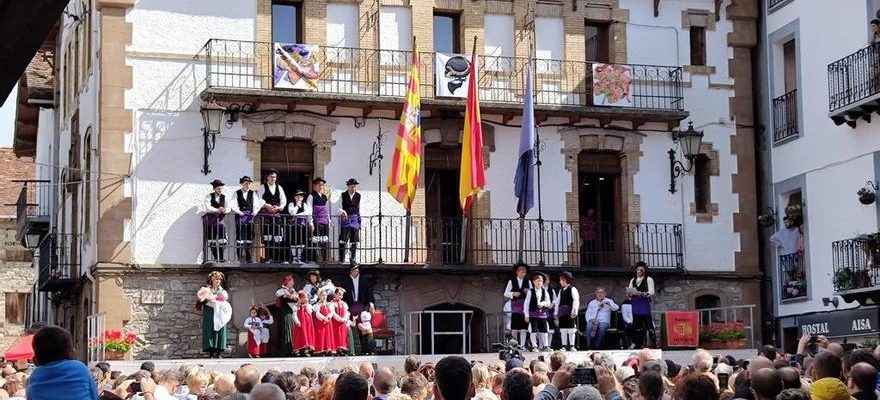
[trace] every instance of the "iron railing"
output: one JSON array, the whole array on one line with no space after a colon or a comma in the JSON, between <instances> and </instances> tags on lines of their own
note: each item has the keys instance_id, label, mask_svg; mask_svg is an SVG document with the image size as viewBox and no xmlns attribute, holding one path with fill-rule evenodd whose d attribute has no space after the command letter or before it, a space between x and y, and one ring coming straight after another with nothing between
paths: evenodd
<instances>
[{"instance_id":1,"label":"iron railing","mask_svg":"<svg viewBox=\"0 0 880 400\"><path fill-rule=\"evenodd\" d=\"M203 263L268 263L272 264L312 262L324 263L350 262L353 248L356 262L367 264L435 264L510 265L519 260L535 265L559 266L608 267L632 266L638 261L645 261L653 268L672 269L683 268L683 249L681 225L672 223L635 223L599 224L590 231L579 229L579 222L526 220L521 224L518 219L480 218L437 218L394 216L362 216L357 234L359 241L356 246L340 246L340 236L352 234L345 220L340 217L331 219L325 228L318 226L305 217L255 215L252 225L238 224L232 216L221 217L223 224L218 224L218 216L203 217ZM321 229L326 229L326 235L321 234Z\"/></svg>"},{"instance_id":2,"label":"iron railing","mask_svg":"<svg viewBox=\"0 0 880 400\"><path fill-rule=\"evenodd\" d=\"M772 100L773 107L774 127L773 133L774 143L777 143L798 135L798 115L797 90L794 89Z\"/></svg>"},{"instance_id":3,"label":"iron railing","mask_svg":"<svg viewBox=\"0 0 880 400\"><path fill-rule=\"evenodd\" d=\"M828 65L829 111L833 112L880 94L880 44L875 43L861 49Z\"/></svg>"},{"instance_id":4,"label":"iron railing","mask_svg":"<svg viewBox=\"0 0 880 400\"><path fill-rule=\"evenodd\" d=\"M346 99L371 100L378 96L402 99L406 91L406 77L412 62L412 51L333 47L319 47L313 59L318 65L316 84L308 91L298 92L304 96L321 95L330 97L344 95ZM272 90L274 75L274 43L215 39L210 39L201 50L200 56L205 59L207 88ZM593 62L538 59L534 61L535 104L550 106L594 106L593 95ZM631 64L617 64L632 81L629 108L679 111L684 110L681 67ZM482 102L521 105L529 58L485 56L479 66L479 87ZM423 99L435 98L435 52L420 52L418 56L420 64L420 94Z\"/></svg>"},{"instance_id":5,"label":"iron railing","mask_svg":"<svg viewBox=\"0 0 880 400\"><path fill-rule=\"evenodd\" d=\"M780 296L781 300L787 300L807 297L807 291L806 270L804 260L804 251L797 251L797 252L778 256L778 271L780 279Z\"/></svg>"},{"instance_id":6,"label":"iron railing","mask_svg":"<svg viewBox=\"0 0 880 400\"><path fill-rule=\"evenodd\" d=\"M51 233L44 238L39 247L38 263L39 267L39 286L41 291L56 291L74 283L79 276L81 257L81 241L79 235L66 233Z\"/></svg>"},{"instance_id":7,"label":"iron railing","mask_svg":"<svg viewBox=\"0 0 880 400\"><path fill-rule=\"evenodd\" d=\"M789 0L769 0L768 10L769 9L773 9L783 3L787 2Z\"/></svg>"},{"instance_id":8,"label":"iron railing","mask_svg":"<svg viewBox=\"0 0 880 400\"><path fill-rule=\"evenodd\" d=\"M21 183L22 185L16 203L16 215L18 228L19 232L23 231L25 226L29 222L33 222L33 218L40 218L45 219L47 223L50 212L50 191L48 188L50 181L46 180L12 180L13 183Z\"/></svg>"},{"instance_id":9,"label":"iron railing","mask_svg":"<svg viewBox=\"0 0 880 400\"><path fill-rule=\"evenodd\" d=\"M868 238L855 238L832 242L833 270L833 282L835 291L839 293L873 287L880 286L880 274L876 274L876 268L880 267L880 250L875 240Z\"/></svg>"}]
</instances>

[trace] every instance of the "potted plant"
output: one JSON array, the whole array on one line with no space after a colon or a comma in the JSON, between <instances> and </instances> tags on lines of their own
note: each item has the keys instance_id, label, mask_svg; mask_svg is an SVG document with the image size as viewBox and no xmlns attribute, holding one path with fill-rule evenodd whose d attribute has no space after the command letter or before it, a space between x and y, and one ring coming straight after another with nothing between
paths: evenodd
<instances>
[{"instance_id":1,"label":"potted plant","mask_svg":"<svg viewBox=\"0 0 880 400\"><path fill-rule=\"evenodd\" d=\"M875 192L867 187L862 187L857 193L860 203L867 205L873 204L875 202L876 196Z\"/></svg>"},{"instance_id":2,"label":"potted plant","mask_svg":"<svg viewBox=\"0 0 880 400\"><path fill-rule=\"evenodd\" d=\"M854 289L854 274L850 269L846 268L841 268L834 272L833 282L836 291L840 292Z\"/></svg>"},{"instance_id":3,"label":"potted plant","mask_svg":"<svg viewBox=\"0 0 880 400\"><path fill-rule=\"evenodd\" d=\"M775 223L775 216L771 209L768 212L760 214L758 217L758 221L761 226L765 227L769 227L774 225Z\"/></svg>"},{"instance_id":4,"label":"potted plant","mask_svg":"<svg viewBox=\"0 0 880 400\"><path fill-rule=\"evenodd\" d=\"M105 355L105 359L110 360L121 360L125 359L125 355L129 352L137 340L137 335L134 333L128 333L124 334L120 331L105 331L101 337L90 343L90 347L97 347L103 349Z\"/></svg>"},{"instance_id":5,"label":"potted plant","mask_svg":"<svg viewBox=\"0 0 880 400\"><path fill-rule=\"evenodd\" d=\"M700 334L701 347L711 350L714 349L738 349L745 348L747 344L745 326L740 322L733 322L729 323L714 323L702 326Z\"/></svg>"}]
</instances>

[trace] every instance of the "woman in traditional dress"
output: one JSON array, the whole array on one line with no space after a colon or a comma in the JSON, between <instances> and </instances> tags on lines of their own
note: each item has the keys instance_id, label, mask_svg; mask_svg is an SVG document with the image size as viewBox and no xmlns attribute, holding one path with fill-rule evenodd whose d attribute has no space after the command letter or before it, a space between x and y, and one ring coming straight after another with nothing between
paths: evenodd
<instances>
[{"instance_id":1,"label":"woman in traditional dress","mask_svg":"<svg viewBox=\"0 0 880 400\"><path fill-rule=\"evenodd\" d=\"M249 311L249 315L244 322L244 326L247 330L247 343L246 347L248 356L251 358L259 358L261 354L262 333L263 325L262 321L258 314L258 309L256 305L252 305Z\"/></svg>"},{"instance_id":2,"label":"woman in traditional dress","mask_svg":"<svg viewBox=\"0 0 880 400\"><path fill-rule=\"evenodd\" d=\"M203 351L207 352L210 358L220 358L220 354L225 350L227 341L227 330L226 326L232 317L232 309L228 299L228 293L222 286L224 275L218 271L213 271L208 275L207 286L201 287L197 293L198 302L195 307L202 311L202 345Z\"/></svg>"},{"instance_id":3,"label":"woman in traditional dress","mask_svg":"<svg viewBox=\"0 0 880 400\"><path fill-rule=\"evenodd\" d=\"M315 349L315 329L313 319L313 311L312 307L309 303L308 296L304 290L298 293L298 301L294 308L293 318L294 322L293 351L302 356L309 356Z\"/></svg>"},{"instance_id":4,"label":"woman in traditional dress","mask_svg":"<svg viewBox=\"0 0 880 400\"><path fill-rule=\"evenodd\" d=\"M333 309L333 305L327 301L327 291L321 290L318 293L318 299L315 305L314 314L314 327L315 353L325 355L335 355L336 351L334 338L334 334L332 328L332 321L334 314Z\"/></svg>"},{"instance_id":5,"label":"woman in traditional dress","mask_svg":"<svg viewBox=\"0 0 880 400\"><path fill-rule=\"evenodd\" d=\"M334 334L334 343L338 354L347 354L350 348L349 344L350 328L349 323L350 319L350 315L347 304L342 300L345 290L342 288L335 288L333 305L334 313L332 323L332 327Z\"/></svg>"},{"instance_id":6,"label":"woman in traditional dress","mask_svg":"<svg viewBox=\"0 0 880 400\"><path fill-rule=\"evenodd\" d=\"M289 355L293 353L293 332L294 322L293 317L294 307L297 301L297 294L294 288L295 281L293 275L288 274L283 278L282 285L276 292L276 306L279 310L279 315L281 323L280 338L282 354Z\"/></svg>"},{"instance_id":7,"label":"woman in traditional dress","mask_svg":"<svg viewBox=\"0 0 880 400\"><path fill-rule=\"evenodd\" d=\"M633 322L635 333L634 343L636 348L649 347L654 347L655 337L651 306L652 299L655 294L655 287L653 278L647 275L647 263L640 261L635 264L636 276L630 280L627 289L627 294L631 296Z\"/></svg>"}]
</instances>

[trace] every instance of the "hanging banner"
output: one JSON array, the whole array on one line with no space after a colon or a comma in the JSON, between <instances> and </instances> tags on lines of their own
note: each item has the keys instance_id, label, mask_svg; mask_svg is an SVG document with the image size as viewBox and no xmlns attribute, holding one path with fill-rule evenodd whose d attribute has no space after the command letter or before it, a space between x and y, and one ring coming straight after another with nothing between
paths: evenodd
<instances>
[{"instance_id":1,"label":"hanging banner","mask_svg":"<svg viewBox=\"0 0 880 400\"><path fill-rule=\"evenodd\" d=\"M470 71L470 62L466 56L458 54L435 53L435 97L449 97L466 98Z\"/></svg>"},{"instance_id":2,"label":"hanging banner","mask_svg":"<svg viewBox=\"0 0 880 400\"><path fill-rule=\"evenodd\" d=\"M274 72L273 87L277 89L293 89L315 91L317 87L319 72L319 64L317 58L318 46L314 45L281 43L274 43L274 55L273 68Z\"/></svg>"},{"instance_id":3,"label":"hanging banner","mask_svg":"<svg viewBox=\"0 0 880 400\"><path fill-rule=\"evenodd\" d=\"M664 313L664 323L666 343L668 348L683 347L693 348L698 346L699 338L699 315L697 311L668 311Z\"/></svg>"},{"instance_id":4,"label":"hanging banner","mask_svg":"<svg viewBox=\"0 0 880 400\"><path fill-rule=\"evenodd\" d=\"M632 69L628 66L596 63L592 65L593 74L593 104L599 106L628 107L632 107L632 95L631 93L633 84Z\"/></svg>"}]
</instances>

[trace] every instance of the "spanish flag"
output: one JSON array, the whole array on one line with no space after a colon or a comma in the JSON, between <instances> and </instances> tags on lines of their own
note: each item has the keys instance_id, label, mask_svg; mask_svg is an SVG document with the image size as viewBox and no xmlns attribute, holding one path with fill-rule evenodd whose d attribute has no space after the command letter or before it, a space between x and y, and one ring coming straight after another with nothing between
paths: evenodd
<instances>
[{"instance_id":1,"label":"spanish flag","mask_svg":"<svg viewBox=\"0 0 880 400\"><path fill-rule=\"evenodd\" d=\"M413 42L412 63L408 78L408 87L397 135L395 150L393 154L392 163L387 185L389 193L409 211L416 193L420 174L421 132L420 121L419 66L418 50L414 38Z\"/></svg>"},{"instance_id":2,"label":"spanish flag","mask_svg":"<svg viewBox=\"0 0 880 400\"><path fill-rule=\"evenodd\" d=\"M486 183L482 153L483 141L478 93L478 59L476 55L476 37L475 39L470 68L464 125L462 136L462 152L461 157L459 194L461 206L464 214L467 215L474 198L482 189Z\"/></svg>"}]
</instances>

